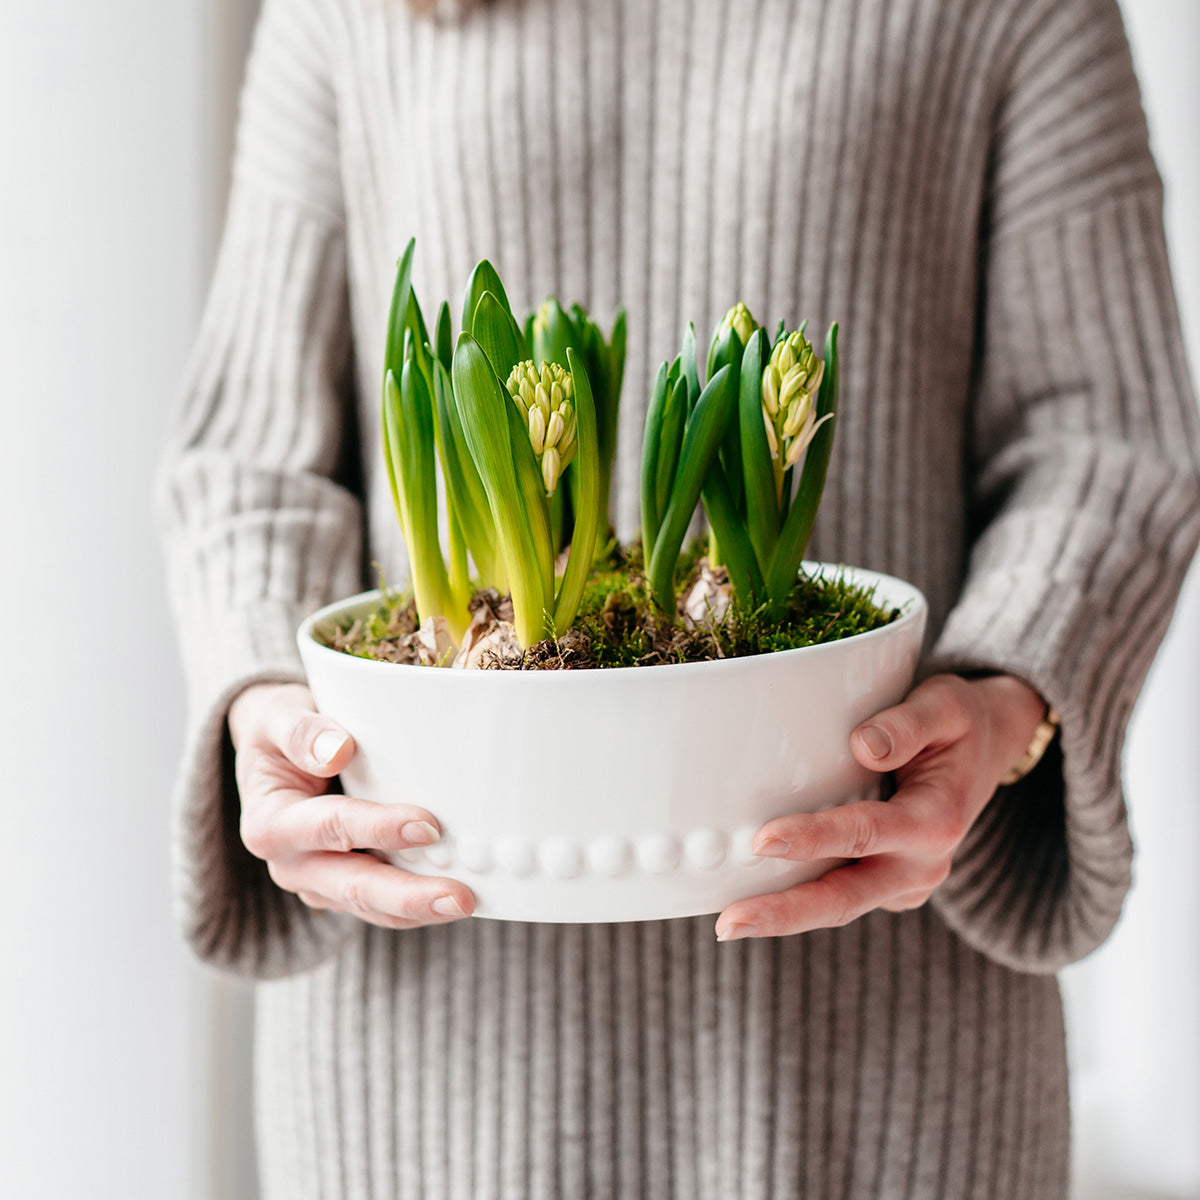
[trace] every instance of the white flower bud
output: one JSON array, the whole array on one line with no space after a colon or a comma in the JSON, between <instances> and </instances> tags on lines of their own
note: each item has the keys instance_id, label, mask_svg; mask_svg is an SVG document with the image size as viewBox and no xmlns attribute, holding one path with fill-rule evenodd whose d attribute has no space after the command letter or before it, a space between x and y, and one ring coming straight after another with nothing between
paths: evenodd
<instances>
[{"instance_id":1,"label":"white flower bud","mask_svg":"<svg viewBox=\"0 0 1200 1200\"><path fill-rule=\"evenodd\" d=\"M767 414L773 417L779 412L779 373L775 365L769 365L763 373L762 384L762 392L763 404Z\"/></svg>"},{"instance_id":2,"label":"white flower bud","mask_svg":"<svg viewBox=\"0 0 1200 1200\"><path fill-rule=\"evenodd\" d=\"M793 438L797 436L806 422L811 419L812 409L811 397L806 393L801 393L793 403L787 408L782 431L785 438Z\"/></svg>"},{"instance_id":3,"label":"white flower bud","mask_svg":"<svg viewBox=\"0 0 1200 1200\"><path fill-rule=\"evenodd\" d=\"M768 415L764 412L764 424L767 436L769 446L772 457L777 459L779 456L779 448L777 436L772 421Z\"/></svg>"},{"instance_id":4,"label":"white flower bud","mask_svg":"<svg viewBox=\"0 0 1200 1200\"><path fill-rule=\"evenodd\" d=\"M541 409L536 405L532 405L528 413L528 429L531 443L536 454L542 454L545 445L547 433L547 424Z\"/></svg>"},{"instance_id":5,"label":"white flower bud","mask_svg":"<svg viewBox=\"0 0 1200 1200\"><path fill-rule=\"evenodd\" d=\"M807 373L798 363L790 369L785 375L780 389L779 404L782 409L787 409L796 397L804 393Z\"/></svg>"},{"instance_id":6,"label":"white flower bud","mask_svg":"<svg viewBox=\"0 0 1200 1200\"><path fill-rule=\"evenodd\" d=\"M796 438L791 444L785 457L784 464L785 469L789 468L795 465L802 457L810 439L804 438Z\"/></svg>"},{"instance_id":7,"label":"white flower bud","mask_svg":"<svg viewBox=\"0 0 1200 1200\"><path fill-rule=\"evenodd\" d=\"M743 302L739 302L728 310L722 322L721 329L733 329L743 348L747 345L754 333L759 327L757 322L747 307Z\"/></svg>"},{"instance_id":8,"label":"white flower bud","mask_svg":"<svg viewBox=\"0 0 1200 1200\"><path fill-rule=\"evenodd\" d=\"M552 447L545 450L541 461L543 480L546 486L547 495L553 495L562 467L559 452Z\"/></svg>"}]
</instances>

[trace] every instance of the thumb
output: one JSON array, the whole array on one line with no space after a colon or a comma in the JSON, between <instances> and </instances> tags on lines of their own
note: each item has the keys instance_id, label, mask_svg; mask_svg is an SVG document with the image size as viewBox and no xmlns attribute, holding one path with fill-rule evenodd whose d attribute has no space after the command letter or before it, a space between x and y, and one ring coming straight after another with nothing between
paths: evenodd
<instances>
[{"instance_id":1,"label":"thumb","mask_svg":"<svg viewBox=\"0 0 1200 1200\"><path fill-rule=\"evenodd\" d=\"M894 771L910 762L927 748L945 746L961 738L967 731L969 723L965 696L961 693L969 685L958 676L932 676L916 688L900 704L876 714L853 731L850 740L851 752L861 765L873 771Z\"/></svg>"},{"instance_id":2,"label":"thumb","mask_svg":"<svg viewBox=\"0 0 1200 1200\"><path fill-rule=\"evenodd\" d=\"M354 741L339 724L316 711L312 696L308 689L296 684L258 688L238 716L239 736L274 750L299 769L317 778L331 778L339 773L353 757L355 750Z\"/></svg>"},{"instance_id":3,"label":"thumb","mask_svg":"<svg viewBox=\"0 0 1200 1200\"><path fill-rule=\"evenodd\" d=\"M293 707L287 707L268 713L270 739L295 766L318 778L330 778L338 774L353 757L355 750L353 740L338 724L316 712Z\"/></svg>"}]
</instances>

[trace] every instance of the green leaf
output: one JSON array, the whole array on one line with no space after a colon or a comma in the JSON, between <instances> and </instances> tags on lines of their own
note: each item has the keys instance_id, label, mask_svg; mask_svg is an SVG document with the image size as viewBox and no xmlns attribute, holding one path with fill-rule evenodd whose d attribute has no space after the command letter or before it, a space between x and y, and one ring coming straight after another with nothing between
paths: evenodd
<instances>
[{"instance_id":1,"label":"green leaf","mask_svg":"<svg viewBox=\"0 0 1200 1200\"><path fill-rule=\"evenodd\" d=\"M735 354L739 360L743 349L739 336L732 327L725 327L723 317L714 330L709 344L706 363L706 377L710 378L720 367L734 362Z\"/></svg>"},{"instance_id":2,"label":"green leaf","mask_svg":"<svg viewBox=\"0 0 1200 1200\"><path fill-rule=\"evenodd\" d=\"M577 449L573 465L573 483L572 500L575 507L574 526L567 565L554 608L554 631L559 634L568 629L575 618L592 565L601 518L600 462L595 404L588 376L579 355L568 348L568 362L573 381L576 418Z\"/></svg>"},{"instance_id":3,"label":"green leaf","mask_svg":"<svg viewBox=\"0 0 1200 1200\"><path fill-rule=\"evenodd\" d=\"M497 378L484 351L468 332L459 336L452 363L452 380L466 441L486 493L504 563L508 571L517 638L526 647L544 637L547 621L547 594L550 587L543 577L543 559L526 511L524 482L518 477L517 456L522 448L532 457L533 453L515 405Z\"/></svg>"},{"instance_id":4,"label":"green leaf","mask_svg":"<svg viewBox=\"0 0 1200 1200\"><path fill-rule=\"evenodd\" d=\"M435 445L432 403L423 374L415 360L414 343L410 332L405 344L405 358L400 381L400 445L401 455L399 481L408 515L410 539L408 545L413 585L419 618L445 615L457 641L465 629L465 614L454 614L447 571L439 540Z\"/></svg>"},{"instance_id":5,"label":"green leaf","mask_svg":"<svg viewBox=\"0 0 1200 1200\"><path fill-rule=\"evenodd\" d=\"M429 342L429 338L422 312L415 290L410 286L409 303L406 318L406 328L413 332L414 342L414 348L419 355L421 351Z\"/></svg>"},{"instance_id":6,"label":"green leaf","mask_svg":"<svg viewBox=\"0 0 1200 1200\"><path fill-rule=\"evenodd\" d=\"M765 345L765 331L760 329L753 334L743 353L739 381L738 421L740 432L741 463L748 533L757 559L763 571L769 566L779 531L780 516L772 462L763 417L761 380Z\"/></svg>"},{"instance_id":7,"label":"green leaf","mask_svg":"<svg viewBox=\"0 0 1200 1200\"><path fill-rule=\"evenodd\" d=\"M467 614L472 591L467 562L467 547L464 533L456 512L452 506L448 504L448 529L450 550L448 567L450 592L456 609Z\"/></svg>"},{"instance_id":8,"label":"green leaf","mask_svg":"<svg viewBox=\"0 0 1200 1200\"><path fill-rule=\"evenodd\" d=\"M726 432L736 398L728 387L729 371L728 367L721 369L703 390L687 422L680 461L670 499L649 560L648 577L656 603L668 614L674 614L674 572L683 540L699 499L705 478Z\"/></svg>"},{"instance_id":9,"label":"green leaf","mask_svg":"<svg viewBox=\"0 0 1200 1200\"><path fill-rule=\"evenodd\" d=\"M486 259L479 262L472 273L467 285L462 312L462 332L473 333L473 319L480 300L485 292L491 292L511 317L512 311L502 282L494 267Z\"/></svg>"},{"instance_id":10,"label":"green leaf","mask_svg":"<svg viewBox=\"0 0 1200 1200\"><path fill-rule=\"evenodd\" d=\"M666 512L675 480L687 419L687 383L681 377L670 391L663 412L655 489L656 511Z\"/></svg>"},{"instance_id":11,"label":"green leaf","mask_svg":"<svg viewBox=\"0 0 1200 1200\"><path fill-rule=\"evenodd\" d=\"M492 292L488 291L481 296L473 317L471 328L472 335L484 351L501 383L505 382L516 365L528 357L521 332L511 314L500 302Z\"/></svg>"},{"instance_id":12,"label":"green leaf","mask_svg":"<svg viewBox=\"0 0 1200 1200\"><path fill-rule=\"evenodd\" d=\"M744 606L751 611L760 604L765 592L762 573L744 524L733 502L724 473L714 461L704 482L703 493L706 514L720 549L721 556L735 591Z\"/></svg>"},{"instance_id":13,"label":"green leaf","mask_svg":"<svg viewBox=\"0 0 1200 1200\"><path fill-rule=\"evenodd\" d=\"M617 310L613 330L608 350L608 379L610 396L619 397L622 391L627 349L627 311L622 307Z\"/></svg>"},{"instance_id":14,"label":"green leaf","mask_svg":"<svg viewBox=\"0 0 1200 1200\"><path fill-rule=\"evenodd\" d=\"M381 413L383 450L390 491L402 536L407 547L411 539L408 511L404 495L400 487L400 473L403 460L401 403L399 387L394 370L385 372Z\"/></svg>"},{"instance_id":15,"label":"green leaf","mask_svg":"<svg viewBox=\"0 0 1200 1200\"><path fill-rule=\"evenodd\" d=\"M529 438L526 424L518 406L510 400L506 409L509 425L509 436L517 482L537 563L537 579L540 584L540 595L537 610L537 633L534 640L540 640L551 633L549 623L554 605L554 551L549 501L539 463Z\"/></svg>"},{"instance_id":16,"label":"green leaf","mask_svg":"<svg viewBox=\"0 0 1200 1200\"><path fill-rule=\"evenodd\" d=\"M744 488L742 476L740 436L740 422L735 416L730 422L728 431L719 452L720 464L731 501L737 511L744 511ZM740 351L741 343L735 330L731 327L719 333L714 342L715 348L714 361L718 370L722 366L728 365L730 369L729 385L735 397L735 409L740 385L740 374L743 355Z\"/></svg>"},{"instance_id":17,"label":"green leaf","mask_svg":"<svg viewBox=\"0 0 1200 1200\"><path fill-rule=\"evenodd\" d=\"M562 482L555 490L549 501L550 528L555 557L560 553L565 543L564 538L570 536L570 530L565 527L569 506L567 500L572 463L564 473Z\"/></svg>"},{"instance_id":18,"label":"green leaf","mask_svg":"<svg viewBox=\"0 0 1200 1200\"><path fill-rule=\"evenodd\" d=\"M597 400L597 422L601 472L601 494L600 499L602 534L606 534L611 528L609 509L612 475L618 436L619 412L625 364L627 336L627 318L624 308L619 308L616 315L611 340L607 348L602 348L603 373L605 381L603 400Z\"/></svg>"},{"instance_id":19,"label":"green leaf","mask_svg":"<svg viewBox=\"0 0 1200 1200\"><path fill-rule=\"evenodd\" d=\"M412 295L411 282L411 271L415 248L415 239L410 239L397 265L386 330L383 368L385 377L390 370L399 379L403 364L404 335L409 313L409 303Z\"/></svg>"},{"instance_id":20,"label":"green leaf","mask_svg":"<svg viewBox=\"0 0 1200 1200\"><path fill-rule=\"evenodd\" d=\"M450 373L438 360L434 365L434 394L438 433L438 443L449 508L461 526L468 548L485 585L505 590L508 582L498 577L496 537L488 498L466 442L461 420L453 393Z\"/></svg>"},{"instance_id":21,"label":"green leaf","mask_svg":"<svg viewBox=\"0 0 1200 1200\"><path fill-rule=\"evenodd\" d=\"M448 373L451 369L453 350L453 344L450 312L448 303L444 300L439 309L435 329L435 355Z\"/></svg>"},{"instance_id":22,"label":"green leaf","mask_svg":"<svg viewBox=\"0 0 1200 1200\"><path fill-rule=\"evenodd\" d=\"M668 364L663 362L656 377L647 406L642 443L641 466L641 504L643 549L647 565L658 533L661 516L657 495L658 462L660 451L662 421L666 405L668 385Z\"/></svg>"},{"instance_id":23,"label":"green leaf","mask_svg":"<svg viewBox=\"0 0 1200 1200\"><path fill-rule=\"evenodd\" d=\"M689 410L693 408L697 403L702 391L697 368L697 349L694 324L689 323L685 332L681 352L681 371L688 384L688 394Z\"/></svg>"},{"instance_id":24,"label":"green leaf","mask_svg":"<svg viewBox=\"0 0 1200 1200\"><path fill-rule=\"evenodd\" d=\"M767 590L772 606L779 610L796 584L798 571L814 525L824 488L837 421L835 416L821 425L807 449L797 491L786 518L768 571ZM839 378L837 341L838 327L835 322L828 331L825 348L824 371L815 406L816 419L838 412Z\"/></svg>"}]
</instances>

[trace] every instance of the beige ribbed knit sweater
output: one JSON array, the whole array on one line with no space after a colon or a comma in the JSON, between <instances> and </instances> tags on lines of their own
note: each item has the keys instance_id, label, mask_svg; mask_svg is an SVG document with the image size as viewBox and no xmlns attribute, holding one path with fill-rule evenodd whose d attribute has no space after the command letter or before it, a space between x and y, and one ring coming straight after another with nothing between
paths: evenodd
<instances>
[{"instance_id":1,"label":"beige ribbed knit sweater","mask_svg":"<svg viewBox=\"0 0 1200 1200\"><path fill-rule=\"evenodd\" d=\"M1112 928L1130 877L1130 849L1118 772L1123 729L1200 531L1196 424L1164 253L1160 191L1114 0L502 0L445 23L414 21L405 5L371 0L268 0L250 65L225 242L161 479L160 512L193 699L178 798L178 889L186 936L207 962L260 980L257 1055L262 1176L268 1198L738 1200L1064 1196L1069 1126L1057 968L1094 948ZM380 466L375 417L385 311L395 256L417 235L416 285L427 304L458 295L475 260L492 257L519 306L554 293L604 314L623 301L632 317L614 513L623 535L637 530L637 450L648 382L690 318L702 332L737 298L766 321L842 322L843 391L836 451L812 553L910 578L930 596L935 640L926 668L1003 669L1031 681L1062 713L1062 739L1026 782L995 795L930 906L907 915L873 914L841 930L717 945L710 919L595 927L469 922L399 934L304 909L240 846L224 719L230 696L252 679L300 679L292 630L313 606L364 585L373 559L401 578L405 563Z\"/></svg>"}]
</instances>

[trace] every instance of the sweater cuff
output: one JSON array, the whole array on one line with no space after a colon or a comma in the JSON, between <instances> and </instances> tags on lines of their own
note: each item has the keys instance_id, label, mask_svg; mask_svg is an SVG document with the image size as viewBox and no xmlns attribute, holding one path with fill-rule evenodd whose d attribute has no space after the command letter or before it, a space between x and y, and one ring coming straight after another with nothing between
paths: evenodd
<instances>
[{"instance_id":1,"label":"sweater cuff","mask_svg":"<svg viewBox=\"0 0 1200 1200\"><path fill-rule=\"evenodd\" d=\"M1029 684L1059 713L1060 732L1037 767L1016 784L999 788L958 850L950 876L931 898L945 920L968 944L1006 966L1029 972L1051 973L1091 952L1111 933L1130 883L1132 850L1119 771L1124 732L1137 690L1166 621L1157 611L1137 619L1150 627L1118 627L1077 586L1029 571L996 569L970 580L921 673L992 671L1014 675Z\"/></svg>"},{"instance_id":2,"label":"sweater cuff","mask_svg":"<svg viewBox=\"0 0 1200 1200\"><path fill-rule=\"evenodd\" d=\"M266 863L250 854L240 838L240 801L234 775L234 756L226 719L233 698L254 683L307 683L292 636L307 610L279 602L266 602L193 643L185 642L185 656L190 659L191 719L173 801L173 853L177 915L186 941L201 960L222 971L258 979L276 978L314 967L337 951L354 930L355 918L311 909L294 895L279 888L270 877Z\"/></svg>"}]
</instances>

